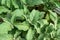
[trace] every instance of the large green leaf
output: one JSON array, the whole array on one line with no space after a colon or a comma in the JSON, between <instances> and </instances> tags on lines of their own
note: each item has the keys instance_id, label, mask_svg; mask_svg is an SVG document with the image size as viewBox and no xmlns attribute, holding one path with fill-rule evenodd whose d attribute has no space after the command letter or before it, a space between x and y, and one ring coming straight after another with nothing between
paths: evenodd
<instances>
[{"instance_id":1,"label":"large green leaf","mask_svg":"<svg viewBox=\"0 0 60 40\"><path fill-rule=\"evenodd\" d=\"M16 18L16 17L20 19L21 20L25 19L24 18L23 14L24 16L24 12L23 9L17 9L11 13L12 15L11 22L14 23L14 21Z\"/></svg>"},{"instance_id":2,"label":"large green leaf","mask_svg":"<svg viewBox=\"0 0 60 40\"><path fill-rule=\"evenodd\" d=\"M36 1L38 0L26 0L26 3L30 6L38 5L43 3L43 1L41 0Z\"/></svg>"},{"instance_id":3,"label":"large green leaf","mask_svg":"<svg viewBox=\"0 0 60 40\"><path fill-rule=\"evenodd\" d=\"M8 33L9 30L10 32L13 28L13 25L7 21L5 19L4 22L0 24L0 34Z\"/></svg>"},{"instance_id":4,"label":"large green leaf","mask_svg":"<svg viewBox=\"0 0 60 40\"><path fill-rule=\"evenodd\" d=\"M35 33L33 29L32 31L31 27L28 31L26 38L28 40L33 40L34 34Z\"/></svg>"},{"instance_id":5,"label":"large green leaf","mask_svg":"<svg viewBox=\"0 0 60 40\"><path fill-rule=\"evenodd\" d=\"M9 34L0 34L0 40L13 40L13 36Z\"/></svg>"},{"instance_id":6,"label":"large green leaf","mask_svg":"<svg viewBox=\"0 0 60 40\"><path fill-rule=\"evenodd\" d=\"M29 28L29 24L26 22L22 22L24 23L19 23L15 24L16 28L18 28L20 30L27 31Z\"/></svg>"},{"instance_id":7,"label":"large green leaf","mask_svg":"<svg viewBox=\"0 0 60 40\"><path fill-rule=\"evenodd\" d=\"M44 14L44 12L40 12L37 10L32 10L32 12L30 14L30 20L32 23L36 23L39 19L43 18Z\"/></svg>"},{"instance_id":8,"label":"large green leaf","mask_svg":"<svg viewBox=\"0 0 60 40\"><path fill-rule=\"evenodd\" d=\"M9 10L3 6L0 6L0 14L2 14L2 12L6 12L10 13L10 10Z\"/></svg>"}]
</instances>

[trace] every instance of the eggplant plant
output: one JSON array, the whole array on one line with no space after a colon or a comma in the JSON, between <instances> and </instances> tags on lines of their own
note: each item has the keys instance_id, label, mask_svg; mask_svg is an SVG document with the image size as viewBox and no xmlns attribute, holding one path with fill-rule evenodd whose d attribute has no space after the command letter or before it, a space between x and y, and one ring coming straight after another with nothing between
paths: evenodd
<instances>
[{"instance_id":1,"label":"eggplant plant","mask_svg":"<svg viewBox=\"0 0 60 40\"><path fill-rule=\"evenodd\" d=\"M0 0L0 40L60 40L60 0Z\"/></svg>"}]
</instances>

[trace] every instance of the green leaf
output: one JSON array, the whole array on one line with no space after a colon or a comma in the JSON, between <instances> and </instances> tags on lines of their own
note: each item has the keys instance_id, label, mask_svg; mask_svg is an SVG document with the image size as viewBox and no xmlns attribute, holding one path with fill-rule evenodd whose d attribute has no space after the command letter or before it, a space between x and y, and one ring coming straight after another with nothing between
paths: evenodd
<instances>
[{"instance_id":1,"label":"green leaf","mask_svg":"<svg viewBox=\"0 0 60 40\"><path fill-rule=\"evenodd\" d=\"M26 4L26 0L21 0L21 2L24 2L22 3Z\"/></svg>"},{"instance_id":2,"label":"green leaf","mask_svg":"<svg viewBox=\"0 0 60 40\"><path fill-rule=\"evenodd\" d=\"M36 23L34 26L35 30L36 28L37 33L40 33L40 24Z\"/></svg>"},{"instance_id":3,"label":"green leaf","mask_svg":"<svg viewBox=\"0 0 60 40\"><path fill-rule=\"evenodd\" d=\"M0 6L0 14L2 14L2 12L6 12L10 13L10 10L9 10L3 6Z\"/></svg>"},{"instance_id":4,"label":"green leaf","mask_svg":"<svg viewBox=\"0 0 60 40\"><path fill-rule=\"evenodd\" d=\"M60 29L60 17L58 17L57 28L58 29Z\"/></svg>"},{"instance_id":5,"label":"green leaf","mask_svg":"<svg viewBox=\"0 0 60 40\"><path fill-rule=\"evenodd\" d=\"M60 29L57 30L57 35L60 36Z\"/></svg>"},{"instance_id":6,"label":"green leaf","mask_svg":"<svg viewBox=\"0 0 60 40\"><path fill-rule=\"evenodd\" d=\"M19 7L16 0L10 0L12 1L12 5L16 8L20 8Z\"/></svg>"},{"instance_id":7,"label":"green leaf","mask_svg":"<svg viewBox=\"0 0 60 40\"><path fill-rule=\"evenodd\" d=\"M0 34L0 40L13 40L13 36L9 34Z\"/></svg>"},{"instance_id":8,"label":"green leaf","mask_svg":"<svg viewBox=\"0 0 60 40\"><path fill-rule=\"evenodd\" d=\"M41 33L40 28L41 28L45 25L48 25L48 21L46 19L42 19L38 21L36 22L38 23L34 24L34 28L36 29L37 33Z\"/></svg>"},{"instance_id":9,"label":"green leaf","mask_svg":"<svg viewBox=\"0 0 60 40\"><path fill-rule=\"evenodd\" d=\"M58 25L57 23L57 28L60 29L60 22Z\"/></svg>"},{"instance_id":10,"label":"green leaf","mask_svg":"<svg viewBox=\"0 0 60 40\"><path fill-rule=\"evenodd\" d=\"M40 28L41 33L45 33L46 31L46 27L49 25L44 25L44 26Z\"/></svg>"},{"instance_id":11,"label":"green leaf","mask_svg":"<svg viewBox=\"0 0 60 40\"><path fill-rule=\"evenodd\" d=\"M46 31L47 33L51 33L54 29L54 25L52 24L50 24L50 25L46 27Z\"/></svg>"},{"instance_id":12,"label":"green leaf","mask_svg":"<svg viewBox=\"0 0 60 40\"><path fill-rule=\"evenodd\" d=\"M8 8L9 7L10 9L11 4L11 0L6 0L6 4Z\"/></svg>"},{"instance_id":13,"label":"green leaf","mask_svg":"<svg viewBox=\"0 0 60 40\"><path fill-rule=\"evenodd\" d=\"M20 30L27 31L29 29L29 25L26 21L24 22L15 24L16 28L18 28Z\"/></svg>"},{"instance_id":14,"label":"green leaf","mask_svg":"<svg viewBox=\"0 0 60 40\"><path fill-rule=\"evenodd\" d=\"M29 6L40 5L38 4L43 4L43 1L41 0L36 1L38 0L26 0L26 2Z\"/></svg>"},{"instance_id":15,"label":"green leaf","mask_svg":"<svg viewBox=\"0 0 60 40\"><path fill-rule=\"evenodd\" d=\"M22 16L24 13L23 9L18 9L14 10L11 14L17 16Z\"/></svg>"},{"instance_id":16,"label":"green leaf","mask_svg":"<svg viewBox=\"0 0 60 40\"><path fill-rule=\"evenodd\" d=\"M60 8L60 2L57 0L54 2L57 7Z\"/></svg>"},{"instance_id":17,"label":"green leaf","mask_svg":"<svg viewBox=\"0 0 60 40\"><path fill-rule=\"evenodd\" d=\"M40 12L36 10L33 10L30 14L30 21L33 21L35 18L37 22L37 20L38 20L40 15L39 16ZM36 19L36 18L37 18L37 19Z\"/></svg>"},{"instance_id":18,"label":"green leaf","mask_svg":"<svg viewBox=\"0 0 60 40\"><path fill-rule=\"evenodd\" d=\"M38 40L43 40L44 38L44 34L42 34L38 36Z\"/></svg>"},{"instance_id":19,"label":"green leaf","mask_svg":"<svg viewBox=\"0 0 60 40\"><path fill-rule=\"evenodd\" d=\"M44 12L40 12L37 10L32 10L32 12L30 14L30 20L33 24L37 22L39 19L43 18L44 14Z\"/></svg>"},{"instance_id":20,"label":"green leaf","mask_svg":"<svg viewBox=\"0 0 60 40\"><path fill-rule=\"evenodd\" d=\"M50 14L50 19L54 22L55 28L56 30L57 28L56 29L57 24L57 19L58 21L57 14L56 13L51 11L52 10L49 10Z\"/></svg>"},{"instance_id":21,"label":"green leaf","mask_svg":"<svg viewBox=\"0 0 60 40\"><path fill-rule=\"evenodd\" d=\"M4 5L5 5L6 1L7 0L1 0L1 4Z\"/></svg>"},{"instance_id":22,"label":"green leaf","mask_svg":"<svg viewBox=\"0 0 60 40\"><path fill-rule=\"evenodd\" d=\"M0 24L0 34L8 33L9 30L10 32L13 28L13 25L7 21L4 21L4 22Z\"/></svg>"},{"instance_id":23,"label":"green leaf","mask_svg":"<svg viewBox=\"0 0 60 40\"><path fill-rule=\"evenodd\" d=\"M24 13L27 14L28 14L29 10L28 10L27 6L24 5Z\"/></svg>"},{"instance_id":24,"label":"green leaf","mask_svg":"<svg viewBox=\"0 0 60 40\"><path fill-rule=\"evenodd\" d=\"M10 14L12 14L11 23L14 23L14 21L16 18L16 17L20 19L20 20L24 20L24 15L23 17L24 13L23 9L17 9Z\"/></svg>"},{"instance_id":25,"label":"green leaf","mask_svg":"<svg viewBox=\"0 0 60 40\"><path fill-rule=\"evenodd\" d=\"M27 33L26 39L29 40L33 40L34 34L35 33L34 30L33 30L30 28Z\"/></svg>"},{"instance_id":26,"label":"green leaf","mask_svg":"<svg viewBox=\"0 0 60 40\"><path fill-rule=\"evenodd\" d=\"M50 14L50 17L52 21L57 21L57 14L56 13L51 11L52 10L49 10Z\"/></svg>"},{"instance_id":27,"label":"green leaf","mask_svg":"<svg viewBox=\"0 0 60 40\"><path fill-rule=\"evenodd\" d=\"M38 21L37 21L40 25L40 27L43 27L44 25L48 25L48 21L46 19L42 19Z\"/></svg>"},{"instance_id":28,"label":"green leaf","mask_svg":"<svg viewBox=\"0 0 60 40\"><path fill-rule=\"evenodd\" d=\"M20 33L21 35L21 32L17 30L14 35L14 38L17 38Z\"/></svg>"}]
</instances>

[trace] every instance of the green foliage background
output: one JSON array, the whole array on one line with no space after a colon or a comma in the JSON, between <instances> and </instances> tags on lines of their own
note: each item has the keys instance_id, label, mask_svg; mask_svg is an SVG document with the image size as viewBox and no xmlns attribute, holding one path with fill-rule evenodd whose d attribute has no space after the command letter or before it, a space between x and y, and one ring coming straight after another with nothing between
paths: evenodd
<instances>
[{"instance_id":1,"label":"green foliage background","mask_svg":"<svg viewBox=\"0 0 60 40\"><path fill-rule=\"evenodd\" d=\"M59 10L60 6L60 1L58 0L0 0L0 40L60 40L60 8Z\"/></svg>"}]
</instances>

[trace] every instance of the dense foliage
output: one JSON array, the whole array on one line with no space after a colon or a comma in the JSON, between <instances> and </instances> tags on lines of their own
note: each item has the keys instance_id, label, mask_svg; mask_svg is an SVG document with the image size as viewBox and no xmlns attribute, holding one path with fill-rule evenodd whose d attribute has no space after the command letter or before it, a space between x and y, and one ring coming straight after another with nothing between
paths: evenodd
<instances>
[{"instance_id":1,"label":"dense foliage","mask_svg":"<svg viewBox=\"0 0 60 40\"><path fill-rule=\"evenodd\" d=\"M60 8L59 10L60 4L60 0L0 0L0 40L60 40Z\"/></svg>"}]
</instances>

